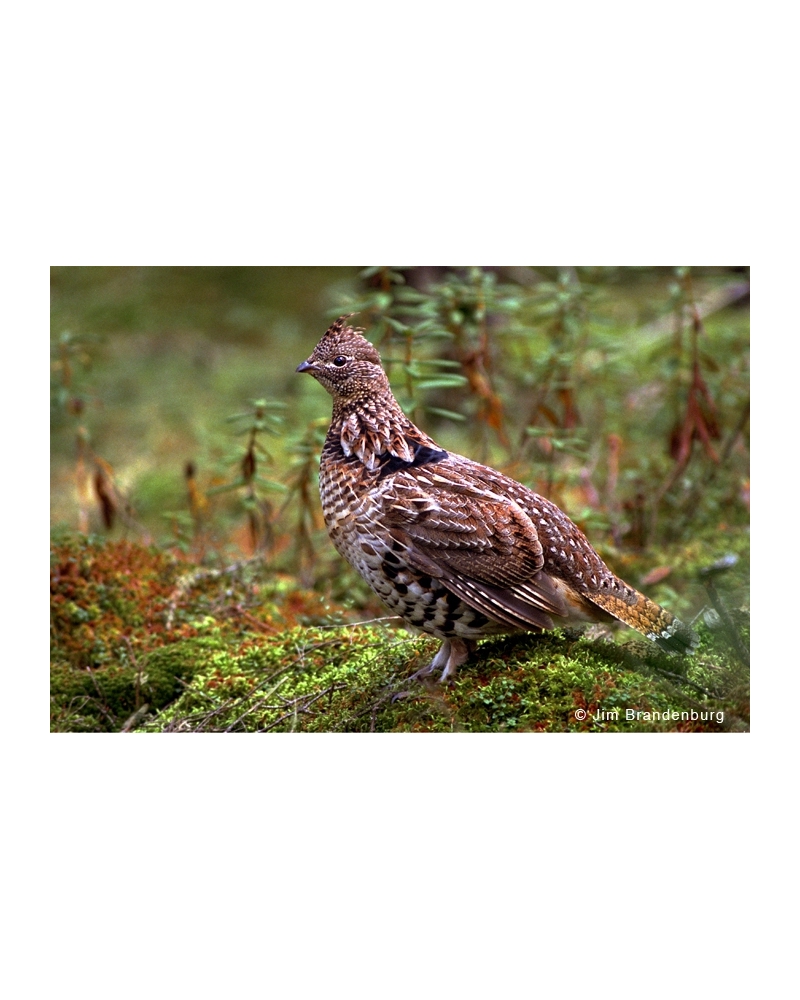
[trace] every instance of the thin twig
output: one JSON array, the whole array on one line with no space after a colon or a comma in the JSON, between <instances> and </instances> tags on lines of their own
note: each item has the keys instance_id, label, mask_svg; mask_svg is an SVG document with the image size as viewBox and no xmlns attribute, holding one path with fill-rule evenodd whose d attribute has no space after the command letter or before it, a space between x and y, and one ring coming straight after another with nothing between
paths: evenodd
<instances>
[{"instance_id":1,"label":"thin twig","mask_svg":"<svg viewBox=\"0 0 800 1000\"><path fill-rule=\"evenodd\" d=\"M128 650L128 654L132 664L136 670L135 697L135 703L134 708L136 713L140 706L141 681L142 669L136 656L133 651L133 647L129 636L122 636L122 640Z\"/></svg>"},{"instance_id":2,"label":"thin twig","mask_svg":"<svg viewBox=\"0 0 800 1000\"><path fill-rule=\"evenodd\" d=\"M264 705L272 694L288 679L288 674L285 673L279 680L277 684L270 689L261 700L252 705L227 727L223 732L228 732L232 731L233 727L239 724L247 715L251 714L258 708Z\"/></svg>"},{"instance_id":3,"label":"thin twig","mask_svg":"<svg viewBox=\"0 0 800 1000\"><path fill-rule=\"evenodd\" d=\"M298 710L296 702L307 696L300 696L293 704L293 711L287 712L265 728L258 730L259 733L264 733L270 731L290 717L294 717L293 727L291 731L295 731L296 722L298 713L308 714L311 705L328 693L346 688L346 684L335 684L314 695L308 703Z\"/></svg>"},{"instance_id":4,"label":"thin twig","mask_svg":"<svg viewBox=\"0 0 800 1000\"><path fill-rule=\"evenodd\" d=\"M209 721L215 717L221 714L236 704L252 697L261 687L280 675L286 674L295 668L297 661L295 661L264 678L256 684L244 695L229 699L209 714L195 731L200 732Z\"/></svg>"},{"instance_id":5,"label":"thin twig","mask_svg":"<svg viewBox=\"0 0 800 1000\"><path fill-rule=\"evenodd\" d=\"M332 624L316 625L315 628L322 629L337 629L374 624L384 622L401 622L404 620L399 616L386 616L367 620L337 624Z\"/></svg>"},{"instance_id":6,"label":"thin twig","mask_svg":"<svg viewBox=\"0 0 800 1000\"><path fill-rule=\"evenodd\" d=\"M695 682L679 674L656 667L655 670L658 674L668 677L677 679L682 684L688 685L701 693L714 700L720 700L718 695L713 694Z\"/></svg>"},{"instance_id":7,"label":"thin twig","mask_svg":"<svg viewBox=\"0 0 800 1000\"><path fill-rule=\"evenodd\" d=\"M129 732L139 724L146 715L149 709L149 703L145 703L135 711L124 723L120 731L122 733Z\"/></svg>"}]
</instances>

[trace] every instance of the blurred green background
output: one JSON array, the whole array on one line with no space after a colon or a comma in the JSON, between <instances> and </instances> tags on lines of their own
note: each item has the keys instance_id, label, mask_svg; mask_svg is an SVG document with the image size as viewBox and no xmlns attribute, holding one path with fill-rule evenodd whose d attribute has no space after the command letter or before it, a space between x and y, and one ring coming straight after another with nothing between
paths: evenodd
<instances>
[{"instance_id":1,"label":"blurred green background","mask_svg":"<svg viewBox=\"0 0 800 1000\"><path fill-rule=\"evenodd\" d=\"M194 461L203 473L222 472L233 441L225 417L242 409L249 399L265 397L291 402L310 394L311 386L294 374L294 368L305 357L336 297L353 285L359 269L313 268L52 268L51 301L54 364L60 361L58 339L65 331L77 336L80 349L72 360L72 380L66 392L61 371L54 372L51 435L52 523L77 526L75 416L86 427L93 451L112 464L119 488L129 496L138 519L157 539L168 533L161 513L186 505L184 463ZM70 413L68 399L83 399L83 412ZM100 527L99 511L91 511L92 527Z\"/></svg>"},{"instance_id":2,"label":"blurred green background","mask_svg":"<svg viewBox=\"0 0 800 1000\"><path fill-rule=\"evenodd\" d=\"M749 270L745 267L266 268L54 267L51 271L51 522L56 529L79 528L178 547L205 561L262 548L284 570L303 570L309 582L335 571L316 506L315 461L330 411L330 399L312 379L295 374L335 314L359 311L355 320L380 347L402 405L444 446L502 468L562 504L600 546L639 548L716 525L748 522ZM257 476L246 482L241 470L255 426Z\"/></svg>"}]
</instances>

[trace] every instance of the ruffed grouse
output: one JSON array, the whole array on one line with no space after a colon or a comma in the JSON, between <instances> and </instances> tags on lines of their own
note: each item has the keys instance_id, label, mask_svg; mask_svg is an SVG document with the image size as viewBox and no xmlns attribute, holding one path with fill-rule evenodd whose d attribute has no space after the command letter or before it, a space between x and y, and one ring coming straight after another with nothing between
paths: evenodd
<instances>
[{"instance_id":1,"label":"ruffed grouse","mask_svg":"<svg viewBox=\"0 0 800 1000\"><path fill-rule=\"evenodd\" d=\"M467 659L479 637L525 630L536 632L554 628L554 620L609 621L615 618L647 636L668 652L689 652L697 641L692 631L671 614L614 575L575 524L557 506L516 481L488 467L442 449L407 418L394 397L376 348L347 323L347 315L332 324L311 354L296 370L311 374L333 396L333 413L320 462L320 492L326 526L336 549L357 570L386 605L409 624L443 640L440 650L420 675L441 668L444 681Z\"/></svg>"}]
</instances>

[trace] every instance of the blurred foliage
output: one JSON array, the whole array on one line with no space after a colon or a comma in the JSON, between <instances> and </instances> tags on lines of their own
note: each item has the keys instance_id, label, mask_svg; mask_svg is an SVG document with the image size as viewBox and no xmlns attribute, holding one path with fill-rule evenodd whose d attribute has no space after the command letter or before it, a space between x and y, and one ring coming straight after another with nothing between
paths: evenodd
<instances>
[{"instance_id":1,"label":"blurred foliage","mask_svg":"<svg viewBox=\"0 0 800 1000\"><path fill-rule=\"evenodd\" d=\"M157 547L170 558L212 573L251 559L285 584L283 594L314 592L330 607L362 618L384 613L367 587L335 553L324 531L315 481L331 401L313 380L295 374L333 317L349 312L379 349L405 411L444 447L498 467L563 506L615 570L678 613L692 618L709 599L695 567L726 555L725 538L742 558L749 520L749 269L742 267L657 268L525 267L513 268L370 267L359 268L53 268L51 274L51 518L57 538L69 531ZM747 578L737 569L723 598L737 608L747 605ZM128 668L118 642L112 658L122 672Z\"/></svg>"}]
</instances>

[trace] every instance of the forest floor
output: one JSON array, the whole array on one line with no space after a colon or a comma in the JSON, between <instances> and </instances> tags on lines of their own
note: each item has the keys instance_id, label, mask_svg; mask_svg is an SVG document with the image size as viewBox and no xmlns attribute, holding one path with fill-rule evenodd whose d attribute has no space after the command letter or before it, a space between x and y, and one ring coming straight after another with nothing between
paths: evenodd
<instances>
[{"instance_id":1,"label":"forest floor","mask_svg":"<svg viewBox=\"0 0 800 1000\"><path fill-rule=\"evenodd\" d=\"M215 568L199 567L181 556L127 542L64 534L53 543L51 555L51 730L57 732L587 732L724 732L749 730L748 614L743 596L747 593L749 533L740 528L658 556L670 569L668 596L678 595L681 615L694 602L700 646L690 657L669 656L631 630L561 630L542 635L523 634L483 641L473 659L460 668L453 684L410 680L411 675L433 657L438 641L413 635L391 620L351 624L385 614L378 607L346 608L271 571L261 558ZM727 625L713 613L702 613L704 589L697 572L718 558L734 554L738 561L716 585L729 620ZM641 569L630 556L618 570L635 581ZM661 584L648 590L657 600Z\"/></svg>"}]
</instances>

